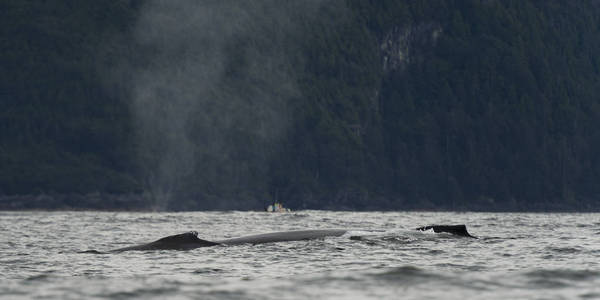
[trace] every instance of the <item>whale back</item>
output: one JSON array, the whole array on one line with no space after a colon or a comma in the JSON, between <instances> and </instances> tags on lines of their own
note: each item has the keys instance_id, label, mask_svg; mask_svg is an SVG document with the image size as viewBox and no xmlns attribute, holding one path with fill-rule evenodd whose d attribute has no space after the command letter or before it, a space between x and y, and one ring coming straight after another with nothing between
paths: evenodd
<instances>
[{"instance_id":1,"label":"whale back","mask_svg":"<svg viewBox=\"0 0 600 300\"><path fill-rule=\"evenodd\" d=\"M436 233L448 233L459 236L474 238L476 238L477 237L471 235L467 230L466 225L462 224L458 225L432 225L416 228L416 230L422 231L431 230L431 229Z\"/></svg>"},{"instance_id":2,"label":"whale back","mask_svg":"<svg viewBox=\"0 0 600 300\"><path fill-rule=\"evenodd\" d=\"M226 239L214 242L200 239L197 235L197 232L193 231L165 237L151 243L116 249L109 252L119 252L133 250L188 250L203 247L208 247L218 245L260 244L265 243L306 240L322 238L330 236L343 236L348 230L332 229L326 229L324 230L304 230L280 232L252 235L243 237ZM465 225L432 225L420 227L415 229L420 231L431 230L437 233L442 232L464 237L477 238L469 234Z\"/></svg>"},{"instance_id":3,"label":"whale back","mask_svg":"<svg viewBox=\"0 0 600 300\"><path fill-rule=\"evenodd\" d=\"M192 231L184 233L165 237L153 242L146 244L128 247L113 250L110 252L118 252L134 250L138 250L142 251L147 250L189 250L202 247L208 247L218 245L219 243L209 241L200 239L197 236L197 232Z\"/></svg>"},{"instance_id":4,"label":"whale back","mask_svg":"<svg viewBox=\"0 0 600 300\"><path fill-rule=\"evenodd\" d=\"M193 243L197 243L199 241L204 241L197 237L197 232L195 231L192 231L184 233L175 235L168 236L160 239L154 242L155 243L170 244Z\"/></svg>"},{"instance_id":5,"label":"whale back","mask_svg":"<svg viewBox=\"0 0 600 300\"><path fill-rule=\"evenodd\" d=\"M247 236L238 238L234 238L217 241L218 243L228 245L251 244L257 244L277 242L307 240L321 238L332 236L340 236L346 233L348 230L330 229L326 229L324 230L306 230L292 231L278 232L254 235Z\"/></svg>"}]
</instances>

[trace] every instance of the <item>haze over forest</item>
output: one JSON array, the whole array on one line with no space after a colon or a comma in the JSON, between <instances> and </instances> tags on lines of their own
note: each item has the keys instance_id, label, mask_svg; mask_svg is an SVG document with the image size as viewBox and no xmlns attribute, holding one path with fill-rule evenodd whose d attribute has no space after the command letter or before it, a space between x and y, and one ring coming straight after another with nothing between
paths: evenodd
<instances>
[{"instance_id":1,"label":"haze over forest","mask_svg":"<svg viewBox=\"0 0 600 300\"><path fill-rule=\"evenodd\" d=\"M4 0L0 4L0 209L141 209L174 210L219 209L259 210L276 200L292 208L330 209L535 210L600 211L600 2L596 0L567 1L557 0L464 0L432 1L394 0L221 1L143 0L48 1Z\"/></svg>"}]
</instances>

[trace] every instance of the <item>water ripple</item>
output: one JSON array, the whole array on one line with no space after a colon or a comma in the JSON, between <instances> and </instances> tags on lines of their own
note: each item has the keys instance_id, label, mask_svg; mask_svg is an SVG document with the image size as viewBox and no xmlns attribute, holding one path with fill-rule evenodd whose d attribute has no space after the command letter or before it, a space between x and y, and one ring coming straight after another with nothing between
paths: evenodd
<instances>
[{"instance_id":1,"label":"water ripple","mask_svg":"<svg viewBox=\"0 0 600 300\"><path fill-rule=\"evenodd\" d=\"M104 298L263 299L357 298L396 299L400 294L407 299L437 298L452 299L474 298L497 299L528 298L597 298L600 284L600 249L598 245L600 214L519 214L400 212L374 212L370 213L303 211L289 214L272 214L253 212L122 213L106 212L0 212L0 223L3 233L0 237L0 298L33 298L56 299ZM343 236L316 240L256 245L202 248L189 251L128 252L108 255L102 251L155 240L166 235L196 230L201 237L209 240L282 230L294 230L308 228L349 228L351 232ZM411 230L423 224L466 223L471 233L481 239L466 239L444 234Z\"/></svg>"}]
</instances>

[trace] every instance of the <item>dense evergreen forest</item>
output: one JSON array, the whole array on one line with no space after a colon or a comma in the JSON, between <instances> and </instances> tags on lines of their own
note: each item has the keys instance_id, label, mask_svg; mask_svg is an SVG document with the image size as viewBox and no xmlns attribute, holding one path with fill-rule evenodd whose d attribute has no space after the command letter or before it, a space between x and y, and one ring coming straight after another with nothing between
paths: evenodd
<instances>
[{"instance_id":1,"label":"dense evergreen forest","mask_svg":"<svg viewBox=\"0 0 600 300\"><path fill-rule=\"evenodd\" d=\"M127 0L61 1L1 0L0 13L0 208L201 209L260 209L276 199L295 209L569 210L600 210L600 14L600 1L474 0L421 1L406 0L288 1L175 1Z\"/></svg>"}]
</instances>

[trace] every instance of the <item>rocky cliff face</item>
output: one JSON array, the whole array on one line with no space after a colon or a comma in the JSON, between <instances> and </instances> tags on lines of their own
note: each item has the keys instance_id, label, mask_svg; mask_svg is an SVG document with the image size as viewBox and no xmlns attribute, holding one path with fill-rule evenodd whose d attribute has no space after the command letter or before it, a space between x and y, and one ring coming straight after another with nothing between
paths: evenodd
<instances>
[{"instance_id":1,"label":"rocky cliff face","mask_svg":"<svg viewBox=\"0 0 600 300\"><path fill-rule=\"evenodd\" d=\"M423 53L435 46L436 42L443 32L443 28L438 24L431 22L426 22L422 23L413 23L403 26L395 26L386 33L380 43L380 48L382 59L382 67L385 73L398 70L402 71L410 64L424 61L424 57Z\"/></svg>"}]
</instances>

